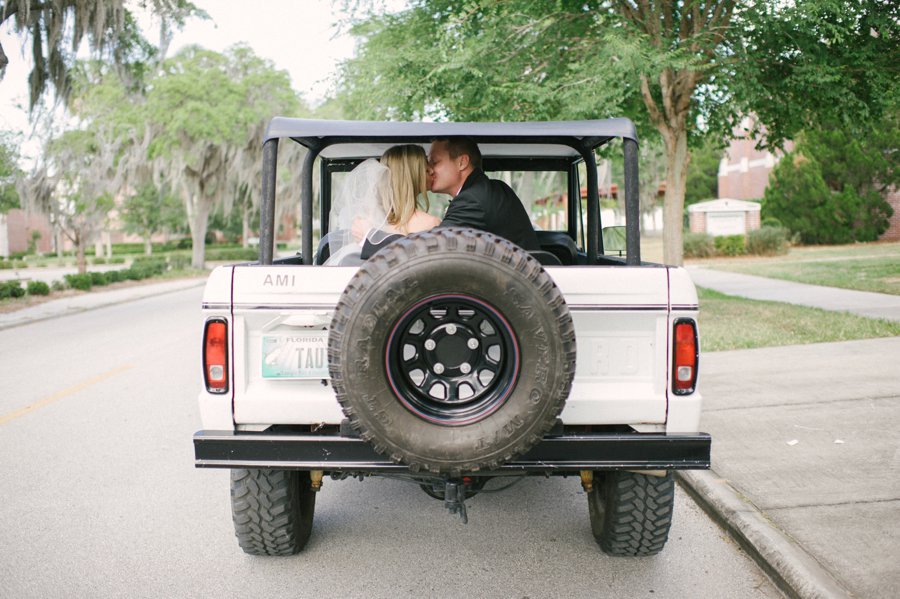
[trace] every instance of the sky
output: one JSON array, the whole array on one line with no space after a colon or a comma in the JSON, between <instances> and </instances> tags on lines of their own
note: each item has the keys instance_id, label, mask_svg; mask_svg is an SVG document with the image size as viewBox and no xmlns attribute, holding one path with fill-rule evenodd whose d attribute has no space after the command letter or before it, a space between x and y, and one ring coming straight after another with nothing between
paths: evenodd
<instances>
[{"instance_id":1,"label":"sky","mask_svg":"<svg viewBox=\"0 0 900 599\"><path fill-rule=\"evenodd\" d=\"M313 106L321 102L328 93L337 64L353 55L354 41L350 36L337 30L333 24L340 18L341 0L257 0L251 10L245 0L194 0L195 4L210 14L210 21L191 20L183 31L176 33L169 51L169 56L185 45L195 43L219 52L234 43L245 42L261 57L269 59L279 68L289 71L294 88ZM10 60L4 79L0 83L0 129L27 133L27 74L30 69L29 53L8 23L0 28L0 40ZM404 0L376 0L376 6L394 10L403 6ZM155 31L145 31L146 36L155 43L158 36ZM149 19L142 19L141 24L149 23Z\"/></svg>"}]
</instances>

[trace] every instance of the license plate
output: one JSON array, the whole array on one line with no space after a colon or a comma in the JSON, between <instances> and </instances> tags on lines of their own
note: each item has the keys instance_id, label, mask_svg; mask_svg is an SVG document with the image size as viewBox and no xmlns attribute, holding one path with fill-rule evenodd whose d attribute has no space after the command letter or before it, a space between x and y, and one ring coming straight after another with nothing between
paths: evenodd
<instances>
[{"instance_id":1,"label":"license plate","mask_svg":"<svg viewBox=\"0 0 900 599\"><path fill-rule=\"evenodd\" d=\"M263 378L286 379L318 379L329 378L327 354L328 331L322 330L286 335L262 336L262 374Z\"/></svg>"}]
</instances>

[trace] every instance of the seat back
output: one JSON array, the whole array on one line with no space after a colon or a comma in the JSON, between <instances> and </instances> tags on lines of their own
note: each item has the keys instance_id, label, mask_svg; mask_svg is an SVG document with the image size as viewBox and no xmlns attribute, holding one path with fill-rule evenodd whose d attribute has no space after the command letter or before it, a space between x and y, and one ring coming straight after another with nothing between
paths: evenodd
<instances>
[{"instance_id":1,"label":"seat back","mask_svg":"<svg viewBox=\"0 0 900 599\"><path fill-rule=\"evenodd\" d=\"M560 231L545 231L541 230L536 232L541 249L554 255L562 265L572 265L577 264L578 251L575 242L566 232Z\"/></svg>"}]
</instances>

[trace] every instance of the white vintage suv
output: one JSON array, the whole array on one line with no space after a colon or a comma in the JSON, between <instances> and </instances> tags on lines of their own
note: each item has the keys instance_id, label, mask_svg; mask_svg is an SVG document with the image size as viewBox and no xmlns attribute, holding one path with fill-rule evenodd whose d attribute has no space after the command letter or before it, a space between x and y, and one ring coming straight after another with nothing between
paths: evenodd
<instances>
[{"instance_id":1,"label":"white vintage suv","mask_svg":"<svg viewBox=\"0 0 900 599\"><path fill-rule=\"evenodd\" d=\"M685 269L641 262L637 136L628 119L571 122L479 123L348 122L274 118L269 125L263 148L260 250L259 262L218 267L210 275L203 298L202 386L199 398L203 429L194 434L195 466L230 468L233 519L240 546L251 555L285 555L301 551L310 536L316 495L326 476L334 480L383 475L407 478L466 520L466 501L494 478L534 475L579 476L587 493L590 524L601 549L615 556L653 555L662 549L667 539L674 503L673 470L709 468L710 436L697 431L702 400L696 389L699 354L697 293ZM480 145L487 175L509 181L531 214L543 250L529 253L499 236L471 229L439 228L401 238L348 266L322 266L328 254L329 207L348 171L398 142L428 145L433 137L472 136ZM602 222L595 152L610 143L624 155L624 227ZM300 253L275 259L275 229L278 202L300 193Z\"/></svg>"}]
</instances>

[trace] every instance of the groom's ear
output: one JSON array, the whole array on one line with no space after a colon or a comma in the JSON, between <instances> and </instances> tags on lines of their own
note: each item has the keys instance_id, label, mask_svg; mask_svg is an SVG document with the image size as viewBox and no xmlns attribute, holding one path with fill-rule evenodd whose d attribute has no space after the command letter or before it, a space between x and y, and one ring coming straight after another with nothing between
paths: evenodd
<instances>
[{"instance_id":1,"label":"groom's ear","mask_svg":"<svg viewBox=\"0 0 900 599\"><path fill-rule=\"evenodd\" d=\"M471 162L470 156L466 154L460 154L457 159L460 172L467 170Z\"/></svg>"}]
</instances>

